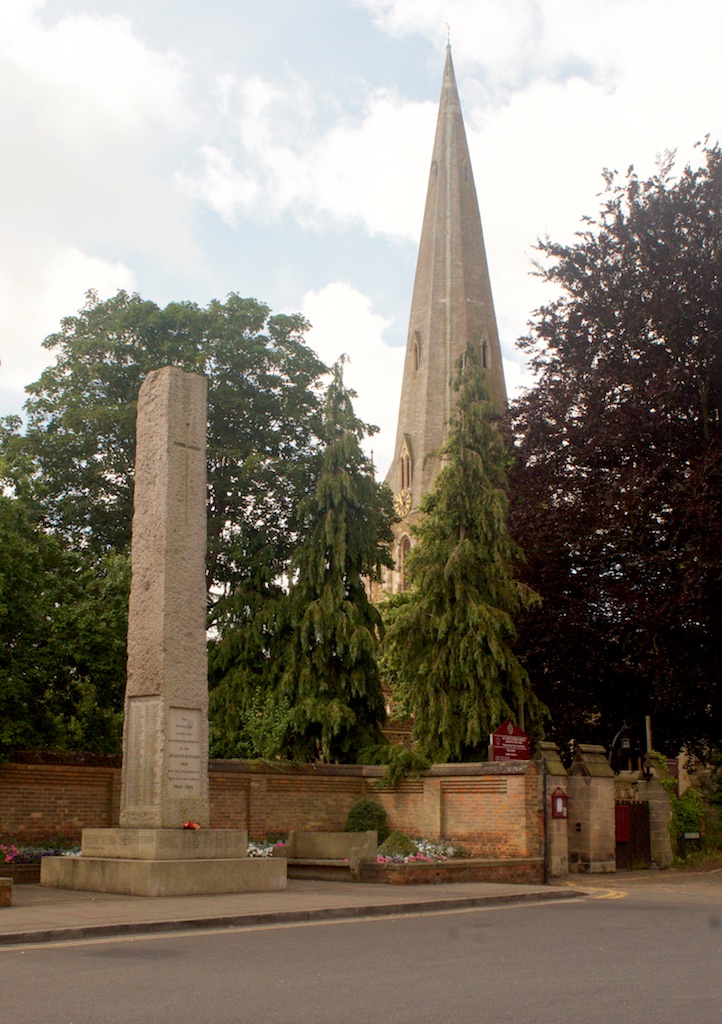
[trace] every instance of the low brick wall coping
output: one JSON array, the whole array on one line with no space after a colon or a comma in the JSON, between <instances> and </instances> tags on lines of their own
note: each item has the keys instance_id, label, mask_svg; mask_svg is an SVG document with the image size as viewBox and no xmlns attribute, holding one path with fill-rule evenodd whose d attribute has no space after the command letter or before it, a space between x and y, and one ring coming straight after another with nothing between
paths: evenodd
<instances>
[{"instance_id":1,"label":"low brick wall coping","mask_svg":"<svg viewBox=\"0 0 722 1024\"><path fill-rule=\"evenodd\" d=\"M287 762L243 761L213 759L209 760L209 771L223 773L255 774L291 776L295 775L362 778L381 778L386 770L385 766L375 765L350 765L311 763L302 765ZM418 777L447 777L493 775L524 775L531 767L535 767L535 762L530 761L473 762L432 765Z\"/></svg>"}]
</instances>

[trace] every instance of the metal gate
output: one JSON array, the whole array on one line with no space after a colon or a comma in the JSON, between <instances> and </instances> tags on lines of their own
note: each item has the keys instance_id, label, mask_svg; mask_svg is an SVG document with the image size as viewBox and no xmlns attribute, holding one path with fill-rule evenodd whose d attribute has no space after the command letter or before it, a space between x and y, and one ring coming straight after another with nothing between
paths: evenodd
<instances>
[{"instance_id":1,"label":"metal gate","mask_svg":"<svg viewBox=\"0 0 722 1024\"><path fill-rule=\"evenodd\" d=\"M615 803L616 859L617 870L637 870L651 867L651 857L649 811L649 804L645 802L624 802Z\"/></svg>"}]
</instances>

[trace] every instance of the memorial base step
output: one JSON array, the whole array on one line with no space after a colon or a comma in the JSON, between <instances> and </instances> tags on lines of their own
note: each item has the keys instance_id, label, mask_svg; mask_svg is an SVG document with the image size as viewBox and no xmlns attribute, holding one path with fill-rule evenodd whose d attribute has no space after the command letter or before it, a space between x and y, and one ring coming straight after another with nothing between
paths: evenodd
<instances>
[{"instance_id":1,"label":"memorial base step","mask_svg":"<svg viewBox=\"0 0 722 1024\"><path fill-rule=\"evenodd\" d=\"M247 857L248 833L246 829L203 829L122 827L83 829L81 847L83 857L155 860L236 859Z\"/></svg>"},{"instance_id":2,"label":"memorial base step","mask_svg":"<svg viewBox=\"0 0 722 1024\"><path fill-rule=\"evenodd\" d=\"M283 890L287 884L286 860L279 858L253 858L173 860L159 860L91 857L49 857L41 859L41 885L64 889L103 892L141 896L169 896L253 892Z\"/></svg>"}]
</instances>

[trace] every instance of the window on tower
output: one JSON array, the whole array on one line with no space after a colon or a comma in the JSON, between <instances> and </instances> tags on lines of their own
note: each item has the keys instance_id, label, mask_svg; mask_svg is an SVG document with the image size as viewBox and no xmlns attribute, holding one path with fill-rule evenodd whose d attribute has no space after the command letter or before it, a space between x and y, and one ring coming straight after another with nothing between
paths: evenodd
<instances>
[{"instance_id":1,"label":"window on tower","mask_svg":"<svg viewBox=\"0 0 722 1024\"><path fill-rule=\"evenodd\" d=\"M412 479L412 468L410 456L406 453L402 453L399 460L399 484L401 490L407 489L411 487Z\"/></svg>"},{"instance_id":2,"label":"window on tower","mask_svg":"<svg viewBox=\"0 0 722 1024\"><path fill-rule=\"evenodd\" d=\"M399 455L398 467L399 471L399 489L403 491L411 488L413 472L413 465L411 455L410 442L407 436L404 436Z\"/></svg>"}]
</instances>

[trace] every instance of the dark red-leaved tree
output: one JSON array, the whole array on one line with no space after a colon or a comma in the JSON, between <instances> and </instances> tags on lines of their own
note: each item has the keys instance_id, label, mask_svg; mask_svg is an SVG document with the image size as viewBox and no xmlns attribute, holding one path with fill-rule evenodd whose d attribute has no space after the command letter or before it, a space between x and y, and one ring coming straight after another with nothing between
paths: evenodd
<instances>
[{"instance_id":1,"label":"dark red-leaved tree","mask_svg":"<svg viewBox=\"0 0 722 1024\"><path fill-rule=\"evenodd\" d=\"M722 741L722 692L719 667L722 635L722 155L719 146L704 145L701 165L675 174L670 158L649 181L641 181L631 168L623 181L610 172L599 218L587 221L572 246L541 241L540 274L557 288L558 298L536 312L526 341L537 382L512 410L519 457L512 478L512 529L528 556L525 579L544 599L542 610L521 623L520 652L539 697L551 708L555 739L610 742L625 724L640 744L646 714L651 716L654 746L672 753L683 743L705 748Z\"/></svg>"}]
</instances>

